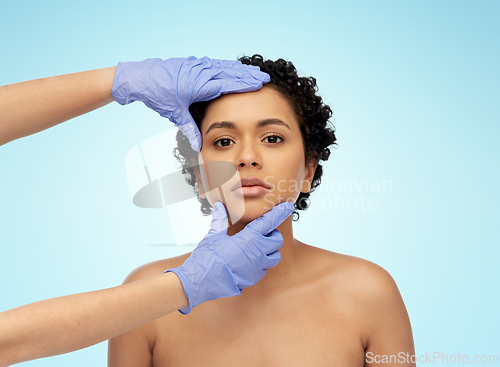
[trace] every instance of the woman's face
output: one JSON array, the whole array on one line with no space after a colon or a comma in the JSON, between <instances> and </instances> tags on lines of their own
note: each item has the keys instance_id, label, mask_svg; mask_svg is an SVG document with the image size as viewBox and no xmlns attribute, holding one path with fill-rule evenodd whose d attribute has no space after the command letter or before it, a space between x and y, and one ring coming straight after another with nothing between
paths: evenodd
<instances>
[{"instance_id":1,"label":"woman's face","mask_svg":"<svg viewBox=\"0 0 500 367\"><path fill-rule=\"evenodd\" d=\"M288 101L278 92L271 87L265 86L256 92L230 94L222 96L210 103L201 125L203 144L200 154L204 162L217 161L225 161L233 163L236 167L243 186L224 195L226 207L229 213L232 203L244 203L244 212L238 223L245 225L269 211L273 207L284 201L295 202L301 191L308 192L314 174L316 161L306 165L302 137L296 116ZM221 198L209 195L208 200L212 206ZM265 187L257 185L251 178L262 181ZM200 195L204 198L204 192L200 188Z\"/></svg>"}]
</instances>

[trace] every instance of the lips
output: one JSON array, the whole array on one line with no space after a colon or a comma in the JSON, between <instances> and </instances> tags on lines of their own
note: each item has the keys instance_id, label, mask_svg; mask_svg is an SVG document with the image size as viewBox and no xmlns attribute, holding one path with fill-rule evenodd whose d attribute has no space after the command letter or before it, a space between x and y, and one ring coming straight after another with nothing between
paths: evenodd
<instances>
[{"instance_id":1,"label":"lips","mask_svg":"<svg viewBox=\"0 0 500 367\"><path fill-rule=\"evenodd\" d=\"M232 191L236 190L242 187L260 186L266 188L266 189L270 189L270 187L264 183L264 182L259 179L255 177L246 177L240 179L242 180L238 182L233 186Z\"/></svg>"}]
</instances>

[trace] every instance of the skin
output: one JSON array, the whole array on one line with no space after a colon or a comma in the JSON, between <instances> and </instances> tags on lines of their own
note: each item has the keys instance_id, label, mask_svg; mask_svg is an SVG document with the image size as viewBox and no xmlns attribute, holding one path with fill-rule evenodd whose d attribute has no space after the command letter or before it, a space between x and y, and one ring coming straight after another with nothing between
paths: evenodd
<instances>
[{"instance_id":1,"label":"skin","mask_svg":"<svg viewBox=\"0 0 500 367\"><path fill-rule=\"evenodd\" d=\"M111 93L116 67L106 68L33 80L8 85L0 86L0 138L0 145L47 129L68 120L107 105L113 101Z\"/></svg>"},{"instance_id":2,"label":"skin","mask_svg":"<svg viewBox=\"0 0 500 367\"><path fill-rule=\"evenodd\" d=\"M313 160L306 165L303 150L303 144L298 121L291 107L281 94L270 87L264 86L261 93L232 94L224 96L211 103L200 128L204 143L201 152L203 162L216 161L228 161L237 165L240 178L255 176L271 187L268 193L259 197L244 197L244 214L240 220L228 229L229 236L238 232L253 220L260 217L273 207L284 201L295 202L301 192L309 192L317 162ZM231 210L230 206L236 204L236 198L226 195L226 209ZM218 127L221 121L233 123L234 127ZM209 197L212 207L219 197ZM257 127L259 121L268 121L266 125ZM201 190L200 196L205 198L205 193ZM198 175L199 188L202 186ZM224 115L224 120L219 119ZM291 223L291 217L287 220Z\"/></svg>"},{"instance_id":3,"label":"skin","mask_svg":"<svg viewBox=\"0 0 500 367\"><path fill-rule=\"evenodd\" d=\"M0 367L34 359L66 353L96 344L189 305L179 278L173 273L164 274L161 272L150 278L134 283L97 291L65 296L42 301L0 312ZM0 87L0 145L4 144L49 128L70 119L101 107L113 101L111 93L116 67L107 68L28 81Z\"/></svg>"},{"instance_id":4,"label":"skin","mask_svg":"<svg viewBox=\"0 0 500 367\"><path fill-rule=\"evenodd\" d=\"M397 286L389 273L377 265L365 260L328 251L308 245L293 238L292 217L288 217L278 228L284 239L280 263L267 271L267 275L254 286L244 289L240 296L214 300L195 307L189 315L173 313L110 340L109 345L108 366L132 366L253 366L262 365L285 366L370 366L378 364L365 361L366 354L374 356L415 354L409 318ZM257 177L273 186L267 196L244 198L245 213L239 221L229 226L228 234L238 233L247 223L269 210L269 206L285 201L294 202L301 191L308 192L317 161L306 162L297 118L287 100L270 86L264 86L260 91L222 96L210 104L201 127L203 146L200 154L203 161L227 160L237 166L240 177ZM147 264L131 273L125 282L134 282L157 274L166 268L178 266L191 254L184 255ZM218 128L206 133L212 123L227 121L234 123L234 128ZM282 120L289 128L282 125L270 124L260 128L256 125L264 119ZM382 365L416 365L411 363L385 363ZM284 140L268 137L279 134ZM226 206L230 212L232 203L229 199ZM217 198L208 196L211 205Z\"/></svg>"}]
</instances>

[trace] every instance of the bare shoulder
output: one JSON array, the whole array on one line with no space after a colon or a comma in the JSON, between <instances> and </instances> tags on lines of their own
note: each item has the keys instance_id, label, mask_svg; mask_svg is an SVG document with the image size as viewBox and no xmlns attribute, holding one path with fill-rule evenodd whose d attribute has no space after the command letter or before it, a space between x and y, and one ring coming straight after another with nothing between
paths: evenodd
<instances>
[{"instance_id":1,"label":"bare shoulder","mask_svg":"<svg viewBox=\"0 0 500 367\"><path fill-rule=\"evenodd\" d=\"M353 256L341 254L336 254L337 262L339 265L339 274L352 288L362 292L367 296L372 296L375 294L382 294L392 293L397 290L397 286L393 278L388 271L379 265L368 260Z\"/></svg>"},{"instance_id":2,"label":"bare shoulder","mask_svg":"<svg viewBox=\"0 0 500 367\"><path fill-rule=\"evenodd\" d=\"M319 269L318 285L326 297L330 300L329 304L349 311L366 325L380 320L382 315L388 316L398 313L405 317L406 309L397 285L392 276L382 267L368 260L313 247L311 247L310 264Z\"/></svg>"},{"instance_id":3,"label":"bare shoulder","mask_svg":"<svg viewBox=\"0 0 500 367\"><path fill-rule=\"evenodd\" d=\"M371 296L375 294L382 294L393 293L397 290L397 286L392 276L382 267L368 260L353 256L338 253L307 245L311 254L311 264L315 264L316 268L321 269L321 273L326 281L330 282L332 286L339 287L342 289L349 290L354 294L363 295L363 297Z\"/></svg>"},{"instance_id":4,"label":"bare shoulder","mask_svg":"<svg viewBox=\"0 0 500 367\"><path fill-rule=\"evenodd\" d=\"M162 274L165 270L176 267L181 266L191 253L190 252L178 256L159 260L148 263L141 266L133 270L126 278L123 283L129 283L141 280Z\"/></svg>"},{"instance_id":5,"label":"bare shoulder","mask_svg":"<svg viewBox=\"0 0 500 367\"><path fill-rule=\"evenodd\" d=\"M325 275L326 280L334 283L336 287L351 289L355 293L362 291L364 295L373 294L377 294L381 292L393 292L398 289L396 283L387 270L371 261L359 257L342 254L312 246L306 245L311 255L309 256L311 265L314 264L314 267L320 269L321 273Z\"/></svg>"},{"instance_id":6,"label":"bare shoulder","mask_svg":"<svg viewBox=\"0 0 500 367\"><path fill-rule=\"evenodd\" d=\"M411 350L412 338L409 317L398 287L392 276L382 267L370 261L357 257L337 253L321 249L314 250L317 261L325 269L321 289L327 293L329 307L342 310L342 313L350 314L358 327L361 338L365 346L374 345L374 340L387 340L387 335L397 335L399 339L392 344L404 343L406 349Z\"/></svg>"}]
</instances>

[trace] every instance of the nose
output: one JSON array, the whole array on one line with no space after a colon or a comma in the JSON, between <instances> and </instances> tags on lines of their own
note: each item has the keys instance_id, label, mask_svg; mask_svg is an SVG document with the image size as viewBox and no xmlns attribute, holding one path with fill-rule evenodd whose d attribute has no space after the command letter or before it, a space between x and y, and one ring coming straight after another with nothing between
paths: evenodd
<instances>
[{"instance_id":1,"label":"nose","mask_svg":"<svg viewBox=\"0 0 500 367\"><path fill-rule=\"evenodd\" d=\"M240 150L237 159L237 165L239 170L245 167L253 167L260 168L262 164L260 154L257 148L251 143L246 142L240 145Z\"/></svg>"}]
</instances>

